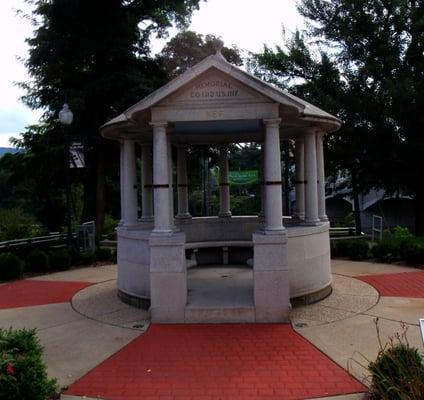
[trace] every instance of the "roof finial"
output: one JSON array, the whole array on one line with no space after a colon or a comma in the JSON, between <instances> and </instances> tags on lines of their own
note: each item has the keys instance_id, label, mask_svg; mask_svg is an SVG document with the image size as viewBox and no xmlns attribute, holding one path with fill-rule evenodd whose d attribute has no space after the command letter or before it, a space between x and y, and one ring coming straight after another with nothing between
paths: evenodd
<instances>
[{"instance_id":1,"label":"roof finial","mask_svg":"<svg viewBox=\"0 0 424 400\"><path fill-rule=\"evenodd\" d=\"M217 38L216 38L213 43L214 50L216 51L216 55L220 55L221 53L222 48L224 47L224 43L221 39Z\"/></svg>"}]
</instances>

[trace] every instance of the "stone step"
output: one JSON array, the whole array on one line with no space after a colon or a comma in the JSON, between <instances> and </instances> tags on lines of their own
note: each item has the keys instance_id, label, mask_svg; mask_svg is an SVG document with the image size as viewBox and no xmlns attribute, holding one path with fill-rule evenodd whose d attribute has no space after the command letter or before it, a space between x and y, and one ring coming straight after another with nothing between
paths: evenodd
<instances>
[{"instance_id":1,"label":"stone step","mask_svg":"<svg viewBox=\"0 0 424 400\"><path fill-rule=\"evenodd\" d=\"M255 322L255 311L254 307L199 307L195 307L188 305L185 309L185 322L188 323L251 323Z\"/></svg>"}]
</instances>

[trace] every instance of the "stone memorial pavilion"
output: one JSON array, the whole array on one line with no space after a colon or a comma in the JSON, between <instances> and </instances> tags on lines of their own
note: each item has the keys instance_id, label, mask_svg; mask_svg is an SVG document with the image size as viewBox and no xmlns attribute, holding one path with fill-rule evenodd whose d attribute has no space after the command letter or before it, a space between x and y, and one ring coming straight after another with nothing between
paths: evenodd
<instances>
[{"instance_id":1,"label":"stone memorial pavilion","mask_svg":"<svg viewBox=\"0 0 424 400\"><path fill-rule=\"evenodd\" d=\"M216 52L101 127L101 135L121 143L121 191L122 219L117 229L118 247L118 289L121 300L141 305L150 304L151 320L157 323L229 322L288 322L291 303L317 301L331 293L329 226L325 210L325 186L323 148L323 138L326 133L337 130L341 124L336 117L288 93L266 83L227 62L221 53L223 43L219 41ZM261 213L256 216L232 216L228 175L228 144L260 142L262 151ZM220 152L219 171L219 216L191 217L189 210L186 148L199 145L217 146ZM295 142L296 209L294 216L282 216L282 177L279 141L289 139ZM141 206L138 205L136 152L141 154ZM176 185L173 181L173 147L176 154ZM177 193L177 210L174 210L174 189Z\"/></svg>"}]
</instances>

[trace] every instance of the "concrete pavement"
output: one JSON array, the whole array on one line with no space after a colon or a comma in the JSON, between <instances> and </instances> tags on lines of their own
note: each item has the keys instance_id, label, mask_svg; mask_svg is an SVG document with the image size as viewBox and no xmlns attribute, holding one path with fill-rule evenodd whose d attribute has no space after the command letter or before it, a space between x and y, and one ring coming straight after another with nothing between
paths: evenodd
<instances>
[{"instance_id":1,"label":"concrete pavement","mask_svg":"<svg viewBox=\"0 0 424 400\"><path fill-rule=\"evenodd\" d=\"M47 363L49 375L56 377L61 386L67 386L79 378L144 332L149 324L147 312L123 304L117 299L115 289L116 266L100 266L73 270L32 278L38 280L90 282L94 284L74 294L71 302L0 310L0 326L4 328L13 327L37 328L40 341L45 349L44 357ZM402 332L401 321L406 326L409 343L423 351L417 319L424 317L424 290L422 298L396 297L382 297L372 286L354 277L365 275L375 275L396 274L400 272L417 272L417 269L395 265L339 260L333 260L334 288L332 295L319 303L294 309L292 313L292 325L296 331L342 367L347 369L362 382L367 383L365 365L376 357L379 348L375 323L377 317L381 338L384 343L397 332ZM327 400L350 400L362 398L362 394L332 397ZM62 396L69 400L74 397Z\"/></svg>"}]
</instances>

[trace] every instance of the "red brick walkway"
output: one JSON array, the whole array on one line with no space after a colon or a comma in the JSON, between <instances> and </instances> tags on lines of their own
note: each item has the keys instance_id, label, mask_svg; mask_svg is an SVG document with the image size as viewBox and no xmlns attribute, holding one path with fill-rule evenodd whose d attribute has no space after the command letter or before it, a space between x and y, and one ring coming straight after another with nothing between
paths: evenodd
<instances>
[{"instance_id":1,"label":"red brick walkway","mask_svg":"<svg viewBox=\"0 0 424 400\"><path fill-rule=\"evenodd\" d=\"M392 274L374 275L358 276L357 278L371 285L379 292L381 296L405 297L418 298L424 298L424 271L418 271L416 272L408 272Z\"/></svg>"},{"instance_id":2,"label":"red brick walkway","mask_svg":"<svg viewBox=\"0 0 424 400\"><path fill-rule=\"evenodd\" d=\"M273 324L230 324L226 325L152 325L146 333L135 340L69 387L66 394L93 397L99 397L109 400L180 400L297 399L343 394L364 391L364 387L346 372L294 331L289 325Z\"/></svg>"},{"instance_id":3,"label":"red brick walkway","mask_svg":"<svg viewBox=\"0 0 424 400\"><path fill-rule=\"evenodd\" d=\"M74 294L80 290L92 284L93 283L81 282L59 281L27 280L22 280L0 286L0 309L13 308L47 304L69 302Z\"/></svg>"}]
</instances>

